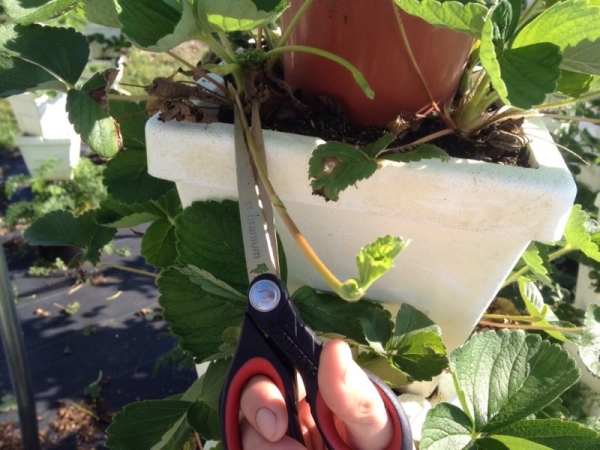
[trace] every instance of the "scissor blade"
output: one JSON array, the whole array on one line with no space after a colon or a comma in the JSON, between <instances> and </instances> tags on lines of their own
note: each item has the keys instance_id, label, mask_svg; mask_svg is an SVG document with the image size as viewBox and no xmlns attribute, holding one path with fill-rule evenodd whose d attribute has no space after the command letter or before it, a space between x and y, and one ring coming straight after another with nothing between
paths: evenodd
<instances>
[{"instance_id":1,"label":"scissor blade","mask_svg":"<svg viewBox=\"0 0 600 450\"><path fill-rule=\"evenodd\" d=\"M247 268L250 281L262 273L268 272L278 275L277 263L274 255L276 251L271 244L268 227L266 225L265 212L260 201L255 172L245 138L242 125L237 108L234 108L234 121L235 143L236 165L240 215Z\"/></svg>"},{"instance_id":2,"label":"scissor blade","mask_svg":"<svg viewBox=\"0 0 600 450\"><path fill-rule=\"evenodd\" d=\"M273 207L263 183L257 173L256 167L253 167L255 178L259 192L259 199L261 203L266 224L267 234L272 251L272 257L276 268L279 268L278 249L275 226ZM261 124L258 103L254 102L252 105L252 118L251 131L259 157L266 172L267 168L266 156Z\"/></svg>"}]
</instances>

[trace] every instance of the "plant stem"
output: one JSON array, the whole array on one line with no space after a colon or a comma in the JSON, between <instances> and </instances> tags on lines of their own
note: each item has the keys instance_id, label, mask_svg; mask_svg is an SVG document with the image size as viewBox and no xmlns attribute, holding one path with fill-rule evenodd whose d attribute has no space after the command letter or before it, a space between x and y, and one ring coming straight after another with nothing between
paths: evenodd
<instances>
[{"instance_id":1,"label":"plant stem","mask_svg":"<svg viewBox=\"0 0 600 450\"><path fill-rule=\"evenodd\" d=\"M78 404L72 401L68 402L74 407L84 413L94 418L95 420L99 420L99 417L92 411L86 408L85 408Z\"/></svg>"},{"instance_id":2,"label":"plant stem","mask_svg":"<svg viewBox=\"0 0 600 450\"><path fill-rule=\"evenodd\" d=\"M233 64L234 60L225 50L209 33L205 33L200 37L198 39L206 43L212 51L220 57L224 61L229 64Z\"/></svg>"},{"instance_id":3,"label":"plant stem","mask_svg":"<svg viewBox=\"0 0 600 450\"><path fill-rule=\"evenodd\" d=\"M419 145L433 140L444 136L450 134L454 133L454 129L446 128L430 134L416 140L410 143L403 145L399 147L390 148L381 152L377 155L377 159L383 155L391 153L395 153L407 148L413 148Z\"/></svg>"},{"instance_id":4,"label":"plant stem","mask_svg":"<svg viewBox=\"0 0 600 450\"><path fill-rule=\"evenodd\" d=\"M537 322L543 320L543 317L535 316L522 316L518 315L516 316L500 314L483 314L481 318L484 319L491 319L515 321L532 322Z\"/></svg>"},{"instance_id":5,"label":"plant stem","mask_svg":"<svg viewBox=\"0 0 600 450\"><path fill-rule=\"evenodd\" d=\"M289 215L283 202L276 193L267 175L264 167L260 158L249 126L243 111L244 111L239 95L236 92L235 99L239 117L242 122L247 145L251 154L252 159L258 173L259 177L265 188L272 204L277 210L286 227L309 262L330 287L338 294L342 291L342 284L329 270L316 254L302 234L291 217ZM257 109L253 107L253 115L255 117Z\"/></svg>"},{"instance_id":6,"label":"plant stem","mask_svg":"<svg viewBox=\"0 0 600 450\"><path fill-rule=\"evenodd\" d=\"M291 33L312 2L314 0L305 0L301 7L300 7L291 21L288 26L281 38L277 47L278 48L284 46L289 38Z\"/></svg>"},{"instance_id":7,"label":"plant stem","mask_svg":"<svg viewBox=\"0 0 600 450\"><path fill-rule=\"evenodd\" d=\"M227 36L224 32L218 32L218 35L221 42L226 51L230 56L234 61L236 56L235 52L231 46L230 42Z\"/></svg>"},{"instance_id":8,"label":"plant stem","mask_svg":"<svg viewBox=\"0 0 600 450\"><path fill-rule=\"evenodd\" d=\"M374 93L370 87L367 81L356 67L346 60L333 53L323 50L311 47L300 45L292 45L288 46L278 47L265 53L265 59L271 58L288 51L299 51L309 53L329 59L341 65L345 68L350 71L355 80L367 97L371 99L374 97Z\"/></svg>"},{"instance_id":9,"label":"plant stem","mask_svg":"<svg viewBox=\"0 0 600 450\"><path fill-rule=\"evenodd\" d=\"M579 333L583 332L583 328L579 327L555 327L516 324L503 324L481 320L480 320L478 325L486 326L502 328L507 328L527 330L551 331L562 332L566 332Z\"/></svg>"},{"instance_id":10,"label":"plant stem","mask_svg":"<svg viewBox=\"0 0 600 450\"><path fill-rule=\"evenodd\" d=\"M187 67L192 70L196 70L196 67L184 59L180 57L180 56L169 50L165 52L165 53L170 56L174 59Z\"/></svg>"},{"instance_id":11,"label":"plant stem","mask_svg":"<svg viewBox=\"0 0 600 450\"><path fill-rule=\"evenodd\" d=\"M531 270L530 266L525 266L506 279L504 283L502 284L501 289L515 282L522 276ZM572 251L577 249L569 245L565 245L564 247L549 254L548 256L549 262Z\"/></svg>"},{"instance_id":12,"label":"plant stem","mask_svg":"<svg viewBox=\"0 0 600 450\"><path fill-rule=\"evenodd\" d=\"M413 68L418 76L431 104L435 106L435 101L433 97L425 79L419 67L415 57L410 46L403 24L399 9L393 0L391 2L402 41Z\"/></svg>"},{"instance_id":13,"label":"plant stem","mask_svg":"<svg viewBox=\"0 0 600 450\"><path fill-rule=\"evenodd\" d=\"M411 64L417 75L428 97L433 110L435 110L440 118L445 124L449 128L453 130L457 127L451 117L445 114L438 106L429 88L426 80L422 73L410 46L410 45L402 20L400 13L400 8L395 4L394 0L392 0L391 3L395 15L402 41L411 62Z\"/></svg>"},{"instance_id":14,"label":"plant stem","mask_svg":"<svg viewBox=\"0 0 600 450\"><path fill-rule=\"evenodd\" d=\"M138 269L131 268L126 266L116 264L112 263L105 262L101 263L98 263L96 267L108 267L115 268L120 270L134 273L142 275L151 277L156 279L160 276L159 275L154 273Z\"/></svg>"},{"instance_id":15,"label":"plant stem","mask_svg":"<svg viewBox=\"0 0 600 450\"><path fill-rule=\"evenodd\" d=\"M488 74L483 70L473 88L473 93L471 98L463 104L466 106L460 110L459 114L455 117L455 121L459 130L464 134L468 136L481 129L485 115L485 111L491 102L496 101L495 92L489 93L489 87L490 79Z\"/></svg>"},{"instance_id":16,"label":"plant stem","mask_svg":"<svg viewBox=\"0 0 600 450\"><path fill-rule=\"evenodd\" d=\"M519 19L517 26L517 30L524 24L540 9L541 9L540 6L543 7L545 2L545 0L535 0L532 4L524 13Z\"/></svg>"},{"instance_id":17,"label":"plant stem","mask_svg":"<svg viewBox=\"0 0 600 450\"><path fill-rule=\"evenodd\" d=\"M600 96L600 89L595 91L589 92L575 99L570 99L552 103L547 103L533 106L532 109L544 110L549 109L554 109L572 105L592 98Z\"/></svg>"},{"instance_id":18,"label":"plant stem","mask_svg":"<svg viewBox=\"0 0 600 450\"><path fill-rule=\"evenodd\" d=\"M571 121L575 121L588 122L593 123L600 124L600 119L582 116L573 116L557 114L545 113L530 113L523 115L526 117L546 117L560 120Z\"/></svg>"},{"instance_id":19,"label":"plant stem","mask_svg":"<svg viewBox=\"0 0 600 450\"><path fill-rule=\"evenodd\" d=\"M161 97L153 95L130 95L112 94L108 93L106 97L112 100L123 101L133 101L135 102L151 100L159 100Z\"/></svg>"}]
</instances>

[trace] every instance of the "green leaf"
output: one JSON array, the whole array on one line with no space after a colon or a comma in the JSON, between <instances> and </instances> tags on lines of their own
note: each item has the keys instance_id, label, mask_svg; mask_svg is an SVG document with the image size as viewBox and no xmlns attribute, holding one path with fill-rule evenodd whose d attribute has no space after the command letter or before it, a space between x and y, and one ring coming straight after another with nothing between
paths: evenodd
<instances>
[{"instance_id":1,"label":"green leaf","mask_svg":"<svg viewBox=\"0 0 600 450\"><path fill-rule=\"evenodd\" d=\"M535 322L536 326L550 327L557 326L563 326L563 322L560 321L553 311L548 308L544 301L541 293L535 284L525 278L518 279L519 292L529 314L533 316L543 317L543 319ZM560 341L565 342L574 342L571 338L558 331L548 330L544 330L547 334ZM575 341L578 340L576 335L572 335Z\"/></svg>"},{"instance_id":2,"label":"green leaf","mask_svg":"<svg viewBox=\"0 0 600 450\"><path fill-rule=\"evenodd\" d=\"M121 25L118 19L118 13L114 0L82 0L83 14L88 21L102 25L107 27L120 28Z\"/></svg>"},{"instance_id":3,"label":"green leaf","mask_svg":"<svg viewBox=\"0 0 600 450\"><path fill-rule=\"evenodd\" d=\"M495 3L492 13L491 19L495 29L495 34L502 44L509 41L517 25L519 17L519 13L521 9L521 5L519 4L515 15L513 12L513 8L511 3L506 0L500 0Z\"/></svg>"},{"instance_id":4,"label":"green leaf","mask_svg":"<svg viewBox=\"0 0 600 450\"><path fill-rule=\"evenodd\" d=\"M145 134L145 127L148 117L144 103L138 103L120 100L109 100L109 109L111 116L118 122L124 148L146 149Z\"/></svg>"},{"instance_id":5,"label":"green leaf","mask_svg":"<svg viewBox=\"0 0 600 450\"><path fill-rule=\"evenodd\" d=\"M148 174L147 165L146 152L138 149L129 149L120 152L112 159L107 164L104 173L104 183L107 188L107 192L116 200L126 203L139 203L159 198L175 187L173 182L156 178Z\"/></svg>"},{"instance_id":6,"label":"green leaf","mask_svg":"<svg viewBox=\"0 0 600 450\"><path fill-rule=\"evenodd\" d=\"M146 0L142 2L135 0L116 0L119 20L122 25L122 32L135 44L146 51L161 52L169 50L181 43L198 35L194 12L189 0L178 2L166 0Z\"/></svg>"},{"instance_id":7,"label":"green leaf","mask_svg":"<svg viewBox=\"0 0 600 450\"><path fill-rule=\"evenodd\" d=\"M275 21L281 14L288 4L288 0L269 0L265 1L247 0L195 0L195 7L198 18L205 32L224 32L245 31L264 26Z\"/></svg>"},{"instance_id":8,"label":"green leaf","mask_svg":"<svg viewBox=\"0 0 600 450\"><path fill-rule=\"evenodd\" d=\"M64 13L76 5L77 0L40 0L33 2L24 2L17 0L2 0L2 6L4 9L4 13L14 21L22 25L28 25L37 22L42 22L60 15Z\"/></svg>"},{"instance_id":9,"label":"green leaf","mask_svg":"<svg viewBox=\"0 0 600 450\"><path fill-rule=\"evenodd\" d=\"M244 298L232 300L230 296L226 297L221 297L206 291L200 286L192 282L189 277L174 267L170 267L163 272L158 280L158 285L160 294L159 303L164 309L163 317L169 322L171 331L179 338L179 346L192 354L197 362L202 362L208 357L219 352L223 334L229 327L238 326L242 323L245 306Z\"/></svg>"},{"instance_id":10,"label":"green leaf","mask_svg":"<svg viewBox=\"0 0 600 450\"><path fill-rule=\"evenodd\" d=\"M420 450L476 450L476 446L471 436L474 430L470 419L467 414L455 406L447 403L440 403L428 412L426 419L423 425L420 446Z\"/></svg>"},{"instance_id":11,"label":"green leaf","mask_svg":"<svg viewBox=\"0 0 600 450\"><path fill-rule=\"evenodd\" d=\"M452 353L450 363L457 386L469 415L473 418L476 430L490 432L527 417L554 401L559 395L579 379L579 371L567 352L557 345L541 340L540 336L517 331L503 330L499 332L477 333L463 346Z\"/></svg>"},{"instance_id":12,"label":"green leaf","mask_svg":"<svg viewBox=\"0 0 600 450\"><path fill-rule=\"evenodd\" d=\"M535 105L543 103L546 95L555 92L557 83L561 73L559 66L562 58L559 48L553 44L545 43L541 43L517 48L506 49L498 59L502 78L508 91L505 99L507 103L522 109L527 109Z\"/></svg>"},{"instance_id":13,"label":"green leaf","mask_svg":"<svg viewBox=\"0 0 600 450\"><path fill-rule=\"evenodd\" d=\"M9 57L0 53L0 97L6 97L22 93L30 90L57 89L57 90L64 89L64 84L58 80L50 73L40 67L20 59Z\"/></svg>"},{"instance_id":14,"label":"green leaf","mask_svg":"<svg viewBox=\"0 0 600 450\"><path fill-rule=\"evenodd\" d=\"M337 201L341 191L363 179L370 177L377 170L377 163L359 148L340 142L328 142L318 146L313 152L309 162L309 178L313 179L310 183L314 193L322 195L329 200Z\"/></svg>"},{"instance_id":15,"label":"green leaf","mask_svg":"<svg viewBox=\"0 0 600 450\"><path fill-rule=\"evenodd\" d=\"M377 238L374 242L367 245L360 249L356 259L359 275L358 281L361 289L365 292L370 285L393 267L393 261L400 253L405 248L408 243L399 237L388 235L383 237Z\"/></svg>"},{"instance_id":16,"label":"green leaf","mask_svg":"<svg viewBox=\"0 0 600 450\"><path fill-rule=\"evenodd\" d=\"M80 134L83 141L89 144L91 150L104 157L109 158L115 155L119 151L120 143L120 136L115 122L98 102L88 92L72 89L67 94L67 108L69 121L73 124L76 131Z\"/></svg>"},{"instance_id":17,"label":"green leaf","mask_svg":"<svg viewBox=\"0 0 600 450\"><path fill-rule=\"evenodd\" d=\"M79 310L81 306L79 302L75 301L67 304L64 309L64 313L68 315L72 315L76 314Z\"/></svg>"},{"instance_id":18,"label":"green leaf","mask_svg":"<svg viewBox=\"0 0 600 450\"><path fill-rule=\"evenodd\" d=\"M381 305L365 300L349 303L332 294L320 293L307 286L302 286L293 293L292 300L300 312L302 318L313 330L321 332L338 334L363 345L369 345L360 322L362 318L369 320L374 316L373 310L377 309L383 312L384 311Z\"/></svg>"},{"instance_id":19,"label":"green leaf","mask_svg":"<svg viewBox=\"0 0 600 450\"><path fill-rule=\"evenodd\" d=\"M110 197L106 200L100 203L100 208L96 214L96 222L102 225L115 228L130 228L145 223L161 219L165 219L173 223L175 219L182 211L180 200L176 189L173 188L164 195L155 200L151 200L141 203L122 203Z\"/></svg>"},{"instance_id":20,"label":"green leaf","mask_svg":"<svg viewBox=\"0 0 600 450\"><path fill-rule=\"evenodd\" d=\"M392 161L400 163L417 162L429 159L439 159L445 162L449 160L449 155L444 150L434 145L428 144L424 144L411 151L403 153L388 153L380 156L379 159Z\"/></svg>"},{"instance_id":21,"label":"green leaf","mask_svg":"<svg viewBox=\"0 0 600 450\"><path fill-rule=\"evenodd\" d=\"M441 338L441 329L424 314L408 304L403 303L396 317L396 324L393 334L386 347L387 352L394 354L392 360L399 369L406 373L410 380L429 380L443 371L449 365L445 347Z\"/></svg>"},{"instance_id":22,"label":"green leaf","mask_svg":"<svg viewBox=\"0 0 600 450\"><path fill-rule=\"evenodd\" d=\"M505 49L503 39L499 36L491 17L486 22L483 29L480 50L481 63L490 77L493 86L504 103L523 109L527 109L544 101L547 94L554 92L560 75L560 63L562 59L559 47L550 43L538 42L516 48Z\"/></svg>"},{"instance_id":23,"label":"green leaf","mask_svg":"<svg viewBox=\"0 0 600 450\"><path fill-rule=\"evenodd\" d=\"M524 439L510 436L500 436L495 435L478 439L476 440L477 448L481 448L483 450L509 450L513 449L518 450L553 450L545 446L540 445Z\"/></svg>"},{"instance_id":24,"label":"green leaf","mask_svg":"<svg viewBox=\"0 0 600 450\"><path fill-rule=\"evenodd\" d=\"M595 221L591 220L585 211L583 211L581 205L574 205L572 209L564 231L564 237L567 241L567 245L580 250L587 256L596 261L600 261L600 251L597 244L593 242L590 232L596 230L598 225Z\"/></svg>"},{"instance_id":25,"label":"green leaf","mask_svg":"<svg viewBox=\"0 0 600 450\"><path fill-rule=\"evenodd\" d=\"M542 42L552 43L560 48L564 56L561 68L574 71L595 74L599 74L600 53L598 49L600 37L600 5L588 0L572 0L557 3L542 13L530 22L518 33L512 45L513 48L521 47Z\"/></svg>"},{"instance_id":26,"label":"green leaf","mask_svg":"<svg viewBox=\"0 0 600 450\"><path fill-rule=\"evenodd\" d=\"M75 218L70 212L60 210L48 213L36 220L24 233L25 239L35 245L56 246L73 246L81 248L84 252L75 256L70 265L74 266L77 262L90 261L93 265L99 262L101 249L110 242L114 237L116 230L98 225L94 222L95 211L89 211Z\"/></svg>"},{"instance_id":27,"label":"green leaf","mask_svg":"<svg viewBox=\"0 0 600 450\"><path fill-rule=\"evenodd\" d=\"M407 334L402 339L395 339L393 343L389 347L389 351L396 352L392 359L393 363L401 370L408 375L411 381L427 381L440 374L448 367L448 359L446 355L446 349L440 336L434 332L424 331Z\"/></svg>"},{"instance_id":28,"label":"green leaf","mask_svg":"<svg viewBox=\"0 0 600 450\"><path fill-rule=\"evenodd\" d=\"M201 286L204 291L223 297L226 297L232 300L238 299L245 302L246 296L215 277L210 272L198 268L192 265L182 267L177 267L180 272L188 276L192 282Z\"/></svg>"},{"instance_id":29,"label":"green leaf","mask_svg":"<svg viewBox=\"0 0 600 450\"><path fill-rule=\"evenodd\" d=\"M205 402L199 401L191 405L187 411L186 419L188 424L203 438L209 440L220 440L219 429L219 415L217 410L210 408Z\"/></svg>"},{"instance_id":30,"label":"green leaf","mask_svg":"<svg viewBox=\"0 0 600 450\"><path fill-rule=\"evenodd\" d=\"M435 0L395 0L396 4L407 13L421 18L433 25L450 29L467 34L476 38L480 38L485 19L489 12L487 7L482 4L474 2L470 2L462 3L458 1L446 1L442 2Z\"/></svg>"},{"instance_id":31,"label":"green leaf","mask_svg":"<svg viewBox=\"0 0 600 450\"><path fill-rule=\"evenodd\" d=\"M393 142L396 140L396 135L392 133L384 133L378 140L373 143L367 145L363 148L363 152L369 156L370 158L374 159Z\"/></svg>"},{"instance_id":32,"label":"green leaf","mask_svg":"<svg viewBox=\"0 0 600 450\"><path fill-rule=\"evenodd\" d=\"M222 360L216 361L210 364L207 369L200 394L200 398L205 401L208 406L217 411L219 407L219 403L220 393L231 363L230 359L226 360Z\"/></svg>"},{"instance_id":33,"label":"green leaf","mask_svg":"<svg viewBox=\"0 0 600 450\"><path fill-rule=\"evenodd\" d=\"M51 246L74 246L83 248L86 245L85 234L79 223L72 213L65 211L53 211L36 220L32 225L25 230L24 235L25 239L34 245Z\"/></svg>"},{"instance_id":34,"label":"green leaf","mask_svg":"<svg viewBox=\"0 0 600 450\"><path fill-rule=\"evenodd\" d=\"M199 399L201 400L188 408L187 417L188 423L204 438L210 440L217 440L220 438L219 433L219 417L218 413L220 392L231 363L231 359L215 361L209 365L206 372L203 376L203 381Z\"/></svg>"},{"instance_id":35,"label":"green leaf","mask_svg":"<svg viewBox=\"0 0 600 450\"><path fill-rule=\"evenodd\" d=\"M176 400L153 400L134 403L125 406L123 410L115 415L112 423L107 429L108 438L105 444L110 450L147 450L162 442L165 435L169 434L174 435L178 427L190 428L185 421L186 411L190 406L192 402ZM177 447L169 447L178 448L184 442L176 442ZM161 446L157 448L169 448L165 446Z\"/></svg>"},{"instance_id":36,"label":"green leaf","mask_svg":"<svg viewBox=\"0 0 600 450\"><path fill-rule=\"evenodd\" d=\"M371 352L361 352L356 359L356 362L363 368L370 371L392 387L401 387L410 384L409 377L396 366L389 358L379 354Z\"/></svg>"},{"instance_id":37,"label":"green leaf","mask_svg":"<svg viewBox=\"0 0 600 450\"><path fill-rule=\"evenodd\" d=\"M17 94L25 91L46 88L65 89L65 85L74 85L79 78L87 63L89 52L89 45L87 39L81 34L70 28L58 28L33 24L28 26L14 25L6 25L0 26L0 85L0 95L5 96Z\"/></svg>"},{"instance_id":38,"label":"green leaf","mask_svg":"<svg viewBox=\"0 0 600 450\"><path fill-rule=\"evenodd\" d=\"M403 303L401 306L396 318L394 333L395 337L402 337L417 332L433 332L436 334L441 336L441 330L438 325L422 312L406 303Z\"/></svg>"},{"instance_id":39,"label":"green leaf","mask_svg":"<svg viewBox=\"0 0 600 450\"><path fill-rule=\"evenodd\" d=\"M537 412L535 415L536 419L559 419L563 420L571 414L563 404L560 397L553 402Z\"/></svg>"},{"instance_id":40,"label":"green leaf","mask_svg":"<svg viewBox=\"0 0 600 450\"><path fill-rule=\"evenodd\" d=\"M563 69L561 72L561 77L558 81L556 90L561 93L571 97L576 98L586 93L591 89L598 77L581 73L568 71Z\"/></svg>"},{"instance_id":41,"label":"green leaf","mask_svg":"<svg viewBox=\"0 0 600 450\"><path fill-rule=\"evenodd\" d=\"M239 210L237 202L229 201L218 202L214 201L195 202L189 207L177 218L176 225L177 246L179 254L178 262L185 265L192 265L209 272L241 292L245 294L248 286L248 275L246 267L241 229L239 217Z\"/></svg>"},{"instance_id":42,"label":"green leaf","mask_svg":"<svg viewBox=\"0 0 600 450\"><path fill-rule=\"evenodd\" d=\"M584 427L577 423L555 419L545 419L541 420L522 420L497 430L490 436L503 442L507 442L507 436L521 438L538 445L538 447L509 447L512 448L530 448L534 449L543 448L566 450L596 450L600 449L600 435L595 431Z\"/></svg>"},{"instance_id":43,"label":"green leaf","mask_svg":"<svg viewBox=\"0 0 600 450\"><path fill-rule=\"evenodd\" d=\"M173 223L166 218L162 218L153 222L145 231L142 239L141 248L141 253L147 263L160 268L165 268L174 264L177 258L175 227Z\"/></svg>"},{"instance_id":44,"label":"green leaf","mask_svg":"<svg viewBox=\"0 0 600 450\"><path fill-rule=\"evenodd\" d=\"M362 326L365 337L371 349L375 350L378 353L383 355L387 354L385 348L392 335L393 328L390 316L385 310L373 309L369 318L363 317L359 318L359 322Z\"/></svg>"},{"instance_id":45,"label":"green leaf","mask_svg":"<svg viewBox=\"0 0 600 450\"><path fill-rule=\"evenodd\" d=\"M534 242L532 242L521 256L523 261L535 275L537 279L538 279L548 286L552 286L552 280L548 275L550 271L548 255L547 252L540 252L541 248Z\"/></svg>"},{"instance_id":46,"label":"green leaf","mask_svg":"<svg viewBox=\"0 0 600 450\"><path fill-rule=\"evenodd\" d=\"M78 262L88 261L95 265L99 262L101 253L103 247L111 242L116 234L116 230L99 225L95 221L95 210L90 210L78 216L76 219L83 231L85 241L84 252L74 257L69 266L73 266Z\"/></svg>"},{"instance_id":47,"label":"green leaf","mask_svg":"<svg viewBox=\"0 0 600 450\"><path fill-rule=\"evenodd\" d=\"M119 202L110 198L100 203L100 208L97 213L96 220L99 224L114 228L129 228L152 221L160 219L161 217L160 213L146 210L146 204L127 204Z\"/></svg>"},{"instance_id":48,"label":"green leaf","mask_svg":"<svg viewBox=\"0 0 600 450\"><path fill-rule=\"evenodd\" d=\"M589 74L600 75L600 37L594 41L585 40L573 47L566 47L563 51L563 61L561 67L564 69L585 74Z\"/></svg>"},{"instance_id":49,"label":"green leaf","mask_svg":"<svg viewBox=\"0 0 600 450\"><path fill-rule=\"evenodd\" d=\"M596 377L600 377L600 306L595 304L590 304L586 311L583 334L582 333L579 345L579 355L589 371L593 373Z\"/></svg>"}]
</instances>

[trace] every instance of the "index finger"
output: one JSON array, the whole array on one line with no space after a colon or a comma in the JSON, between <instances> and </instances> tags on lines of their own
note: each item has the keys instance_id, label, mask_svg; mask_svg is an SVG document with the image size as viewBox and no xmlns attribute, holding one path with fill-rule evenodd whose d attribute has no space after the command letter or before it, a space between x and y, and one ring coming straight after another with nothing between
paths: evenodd
<instances>
[{"instance_id":1,"label":"index finger","mask_svg":"<svg viewBox=\"0 0 600 450\"><path fill-rule=\"evenodd\" d=\"M378 390L366 374L353 360L349 346L344 341L332 340L326 344L320 357L319 388L323 399L335 416L344 423L348 436L351 445L358 449L385 449L392 441L394 430L388 412Z\"/></svg>"}]
</instances>

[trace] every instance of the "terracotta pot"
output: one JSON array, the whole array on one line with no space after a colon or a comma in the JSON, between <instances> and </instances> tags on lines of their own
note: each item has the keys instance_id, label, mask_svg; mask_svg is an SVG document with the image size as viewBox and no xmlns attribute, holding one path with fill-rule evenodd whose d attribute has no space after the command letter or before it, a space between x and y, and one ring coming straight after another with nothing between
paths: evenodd
<instances>
[{"instance_id":1,"label":"terracotta pot","mask_svg":"<svg viewBox=\"0 0 600 450\"><path fill-rule=\"evenodd\" d=\"M375 93L375 98L371 100L364 95L347 69L324 58L303 52L286 53L283 60L285 78L290 84L312 92L329 95L341 103L349 120L357 124L384 125L395 118L399 111L405 110L417 112L430 104L427 94L410 61L402 40L392 3L388 0L315 0L294 29L287 44L292 45L306 45L330 51L346 59L356 66L366 78ZM455 92L470 51L472 40L469 36L445 29L433 27L420 19L401 12L401 17L414 55L435 100L440 103L451 100ZM284 29L294 16L303 0L291 0L291 6L282 17Z\"/></svg>"}]
</instances>

